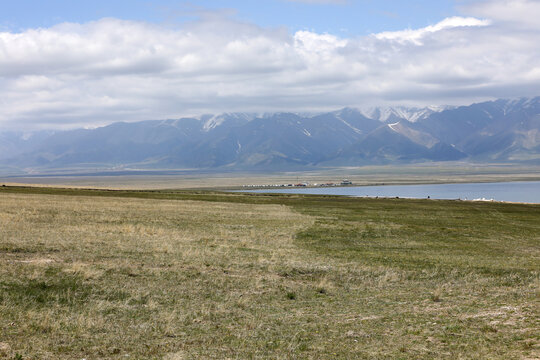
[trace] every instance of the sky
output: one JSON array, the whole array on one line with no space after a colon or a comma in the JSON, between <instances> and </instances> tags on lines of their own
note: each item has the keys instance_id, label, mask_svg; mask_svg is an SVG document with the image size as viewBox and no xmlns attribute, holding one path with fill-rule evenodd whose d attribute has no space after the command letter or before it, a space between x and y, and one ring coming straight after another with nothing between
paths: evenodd
<instances>
[{"instance_id":1,"label":"sky","mask_svg":"<svg viewBox=\"0 0 540 360\"><path fill-rule=\"evenodd\" d=\"M374 32L393 30L400 30L407 27L421 27L456 14L453 0L414 0L410 1L338 0L314 0L300 1L272 0L242 1L204 0L195 1L161 0L157 1L143 0L95 0L91 1L55 0L39 1L31 0L3 1L0 25L3 30L19 31L30 28L50 27L62 22L72 22L83 23L107 17L129 20L150 22L157 24L177 24L197 17L196 11L215 11L227 13L239 21L248 22L264 27L279 27L286 26L292 33L301 30L311 30L320 33L329 33L346 36L351 35L368 35Z\"/></svg>"},{"instance_id":2,"label":"sky","mask_svg":"<svg viewBox=\"0 0 540 360\"><path fill-rule=\"evenodd\" d=\"M46 129L100 126L111 122L174 118L224 112L315 111L335 110L346 106L361 107L396 105L414 106L467 104L499 98L533 97L540 94L540 0L269 0L247 1L100 0L88 1L56 0L0 0L0 129Z\"/></svg>"}]
</instances>

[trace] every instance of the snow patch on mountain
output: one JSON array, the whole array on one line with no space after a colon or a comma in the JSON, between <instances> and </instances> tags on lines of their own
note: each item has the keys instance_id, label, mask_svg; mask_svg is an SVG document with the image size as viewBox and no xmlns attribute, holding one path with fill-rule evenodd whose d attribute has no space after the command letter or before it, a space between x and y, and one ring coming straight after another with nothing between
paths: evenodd
<instances>
[{"instance_id":1,"label":"snow patch on mountain","mask_svg":"<svg viewBox=\"0 0 540 360\"><path fill-rule=\"evenodd\" d=\"M202 121L204 121L203 130L205 131L209 131L217 127L223 123L224 121L225 123L226 117L222 114L220 115L213 115L207 119L201 118Z\"/></svg>"},{"instance_id":2,"label":"snow patch on mountain","mask_svg":"<svg viewBox=\"0 0 540 360\"><path fill-rule=\"evenodd\" d=\"M410 122L415 122L426 118L432 114L437 112L441 112L450 108L447 106L430 106L422 108L397 106L393 107L371 107L358 109L366 117L384 122L397 118L404 119Z\"/></svg>"},{"instance_id":3,"label":"snow patch on mountain","mask_svg":"<svg viewBox=\"0 0 540 360\"><path fill-rule=\"evenodd\" d=\"M217 115L204 115L198 118L203 122L203 130L206 132L210 131L229 121L244 121L248 122L258 117L264 117L264 114L246 113L224 113Z\"/></svg>"},{"instance_id":4,"label":"snow patch on mountain","mask_svg":"<svg viewBox=\"0 0 540 360\"><path fill-rule=\"evenodd\" d=\"M495 102L502 106L503 114L505 115L512 112L521 110L534 108L540 106L540 97L533 98L524 98L505 100L499 100Z\"/></svg>"},{"instance_id":5,"label":"snow patch on mountain","mask_svg":"<svg viewBox=\"0 0 540 360\"><path fill-rule=\"evenodd\" d=\"M237 140L237 148L236 153L239 154L242 148L242 147L241 143Z\"/></svg>"},{"instance_id":6,"label":"snow patch on mountain","mask_svg":"<svg viewBox=\"0 0 540 360\"><path fill-rule=\"evenodd\" d=\"M337 113L336 118L339 120L358 134L362 134L362 131L355 127L345 120L338 114Z\"/></svg>"},{"instance_id":7,"label":"snow patch on mountain","mask_svg":"<svg viewBox=\"0 0 540 360\"><path fill-rule=\"evenodd\" d=\"M399 122L395 122L397 123L389 124L388 123L388 127L392 130L396 132L399 132L393 127L399 124Z\"/></svg>"}]
</instances>

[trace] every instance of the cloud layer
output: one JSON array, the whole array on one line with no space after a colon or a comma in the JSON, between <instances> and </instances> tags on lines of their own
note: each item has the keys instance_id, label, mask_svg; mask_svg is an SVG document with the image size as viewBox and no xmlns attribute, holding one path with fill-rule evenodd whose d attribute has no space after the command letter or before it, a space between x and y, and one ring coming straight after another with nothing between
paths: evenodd
<instances>
[{"instance_id":1,"label":"cloud layer","mask_svg":"<svg viewBox=\"0 0 540 360\"><path fill-rule=\"evenodd\" d=\"M387 103L423 105L430 104L464 103L498 97L534 96L540 94L540 27L532 14L540 15L538 1L513 0L471 4L463 10L471 16L449 18L425 28L382 33L356 38L342 38L303 30L291 35L286 29L268 29L218 16L206 17L178 28L168 28L140 22L106 19L84 24L67 23L44 29L34 29L19 33L0 32L0 127L56 127L93 126L121 120L127 121L170 118L196 114L235 111L327 110L345 106L361 106Z\"/></svg>"}]
</instances>

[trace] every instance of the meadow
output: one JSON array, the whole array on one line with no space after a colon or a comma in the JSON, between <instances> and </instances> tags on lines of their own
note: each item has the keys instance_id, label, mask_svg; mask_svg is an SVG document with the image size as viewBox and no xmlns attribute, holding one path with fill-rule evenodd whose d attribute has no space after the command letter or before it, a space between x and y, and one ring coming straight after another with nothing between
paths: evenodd
<instances>
[{"instance_id":1,"label":"meadow","mask_svg":"<svg viewBox=\"0 0 540 360\"><path fill-rule=\"evenodd\" d=\"M397 199L360 199L330 196L242 194L205 191L119 191L18 187L0 187L0 358L11 359L350 359L536 359L540 357L540 205Z\"/></svg>"}]
</instances>

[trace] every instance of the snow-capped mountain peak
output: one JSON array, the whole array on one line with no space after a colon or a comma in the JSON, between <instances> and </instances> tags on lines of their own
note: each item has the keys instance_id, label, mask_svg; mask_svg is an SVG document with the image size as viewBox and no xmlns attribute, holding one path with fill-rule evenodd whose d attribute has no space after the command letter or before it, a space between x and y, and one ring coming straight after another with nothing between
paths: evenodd
<instances>
[{"instance_id":1,"label":"snow-capped mountain peak","mask_svg":"<svg viewBox=\"0 0 540 360\"><path fill-rule=\"evenodd\" d=\"M203 131L207 132L214 129L218 127L226 122L232 121L237 122L248 122L259 116L257 114L251 113L223 113L218 115L203 115L198 119L203 122Z\"/></svg>"},{"instance_id":2,"label":"snow-capped mountain peak","mask_svg":"<svg viewBox=\"0 0 540 360\"><path fill-rule=\"evenodd\" d=\"M365 116L372 119L378 120L382 122L393 121L400 119L404 119L410 122L415 122L419 120L424 119L436 112L440 112L451 108L447 106L430 106L422 108L399 106L395 106L393 107L373 107L358 109Z\"/></svg>"}]
</instances>

